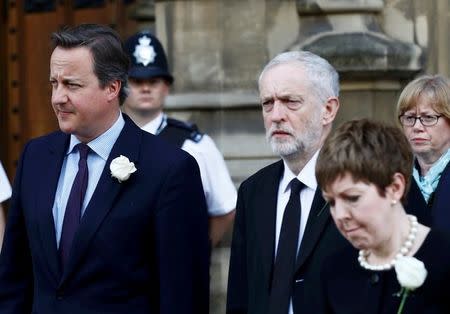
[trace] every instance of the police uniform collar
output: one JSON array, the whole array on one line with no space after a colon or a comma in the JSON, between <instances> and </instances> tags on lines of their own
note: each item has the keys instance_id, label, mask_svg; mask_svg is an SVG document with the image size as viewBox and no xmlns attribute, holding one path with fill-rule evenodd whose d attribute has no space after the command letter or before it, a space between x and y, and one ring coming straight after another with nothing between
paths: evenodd
<instances>
[{"instance_id":1,"label":"police uniform collar","mask_svg":"<svg viewBox=\"0 0 450 314\"><path fill-rule=\"evenodd\" d=\"M160 112L158 116L143 126L142 125L142 129L152 134L157 135L164 127L166 123L166 115L161 112Z\"/></svg>"}]
</instances>

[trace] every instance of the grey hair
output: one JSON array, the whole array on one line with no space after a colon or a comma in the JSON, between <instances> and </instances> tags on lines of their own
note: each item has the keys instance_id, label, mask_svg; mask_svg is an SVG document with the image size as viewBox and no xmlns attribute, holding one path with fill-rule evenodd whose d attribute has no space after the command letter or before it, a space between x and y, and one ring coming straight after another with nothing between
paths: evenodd
<instances>
[{"instance_id":1,"label":"grey hair","mask_svg":"<svg viewBox=\"0 0 450 314\"><path fill-rule=\"evenodd\" d=\"M317 96L323 103L330 97L339 97L339 76L336 70L328 61L321 57L308 51L289 51L277 55L265 66L260 75L257 83L260 84L262 78L267 70L277 65L291 63L303 66L308 75L308 79L311 83L312 88L315 90Z\"/></svg>"}]
</instances>

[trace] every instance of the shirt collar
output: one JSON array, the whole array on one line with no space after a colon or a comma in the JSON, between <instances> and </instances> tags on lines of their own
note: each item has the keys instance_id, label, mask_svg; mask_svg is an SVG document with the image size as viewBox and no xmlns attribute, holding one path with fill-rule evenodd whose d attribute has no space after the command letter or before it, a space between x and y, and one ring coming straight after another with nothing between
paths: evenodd
<instances>
[{"instance_id":1,"label":"shirt collar","mask_svg":"<svg viewBox=\"0 0 450 314\"><path fill-rule=\"evenodd\" d=\"M142 127L143 130L148 132L154 135L157 134L158 130L163 122L164 115L161 111L158 116L146 124Z\"/></svg>"},{"instance_id":2,"label":"shirt collar","mask_svg":"<svg viewBox=\"0 0 450 314\"><path fill-rule=\"evenodd\" d=\"M441 175L450 160L450 149L448 149L435 163L430 169L425 177L429 177L434 178Z\"/></svg>"},{"instance_id":3,"label":"shirt collar","mask_svg":"<svg viewBox=\"0 0 450 314\"><path fill-rule=\"evenodd\" d=\"M296 178L306 186L313 190L317 190L317 182L315 174L315 168L318 156L320 150L318 150L303 168L297 176L292 172L285 161L283 159L284 167L284 173L280 183L281 191L286 192L290 182L295 178Z\"/></svg>"},{"instance_id":4,"label":"shirt collar","mask_svg":"<svg viewBox=\"0 0 450 314\"><path fill-rule=\"evenodd\" d=\"M113 146L120 134L125 124L125 122L121 112L120 112L118 118L114 124L106 131L102 134L87 144L90 148L93 151L106 161L111 151ZM75 135L71 134L69 147L66 154L72 153L73 149L80 141Z\"/></svg>"}]
</instances>

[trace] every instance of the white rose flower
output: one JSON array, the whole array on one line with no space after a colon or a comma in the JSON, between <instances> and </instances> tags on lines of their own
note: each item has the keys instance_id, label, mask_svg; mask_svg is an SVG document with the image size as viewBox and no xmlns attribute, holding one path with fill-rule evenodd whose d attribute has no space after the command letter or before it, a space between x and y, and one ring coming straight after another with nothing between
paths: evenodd
<instances>
[{"instance_id":1,"label":"white rose flower","mask_svg":"<svg viewBox=\"0 0 450 314\"><path fill-rule=\"evenodd\" d=\"M131 161L126 157L122 155L120 155L120 156L112 160L111 165L110 163L111 176L116 178L119 182L122 182L128 179L133 172L137 171L137 170L133 162L129 162Z\"/></svg>"},{"instance_id":2,"label":"white rose flower","mask_svg":"<svg viewBox=\"0 0 450 314\"><path fill-rule=\"evenodd\" d=\"M427 271L425 267L423 262L413 257L407 256L403 256L396 261L395 266L396 275L399 282L401 286L409 290L413 290L421 286L424 282L427 276Z\"/></svg>"}]
</instances>

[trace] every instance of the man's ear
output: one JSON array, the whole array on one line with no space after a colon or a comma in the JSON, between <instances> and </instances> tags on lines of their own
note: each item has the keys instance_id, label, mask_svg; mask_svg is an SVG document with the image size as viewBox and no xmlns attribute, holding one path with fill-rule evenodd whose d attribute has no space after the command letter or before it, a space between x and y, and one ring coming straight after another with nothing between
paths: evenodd
<instances>
[{"instance_id":1,"label":"man's ear","mask_svg":"<svg viewBox=\"0 0 450 314\"><path fill-rule=\"evenodd\" d=\"M120 80L116 80L112 82L111 82L107 85L105 89L106 91L108 101L111 101L119 97L119 93L121 88L121 82Z\"/></svg>"},{"instance_id":2,"label":"man's ear","mask_svg":"<svg viewBox=\"0 0 450 314\"><path fill-rule=\"evenodd\" d=\"M337 114L340 105L339 100L337 97L329 97L324 105L323 110L323 118L322 116L323 125L327 125L331 124L334 120Z\"/></svg>"}]
</instances>

